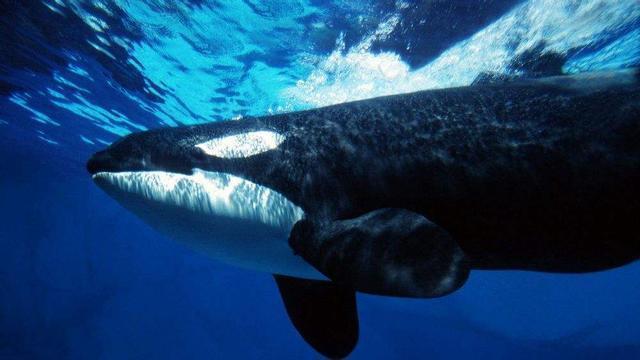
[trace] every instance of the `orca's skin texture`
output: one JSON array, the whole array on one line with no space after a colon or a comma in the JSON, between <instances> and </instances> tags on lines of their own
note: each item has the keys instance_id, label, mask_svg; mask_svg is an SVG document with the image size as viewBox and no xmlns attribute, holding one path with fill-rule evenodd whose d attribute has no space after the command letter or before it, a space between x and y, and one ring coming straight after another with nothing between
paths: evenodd
<instances>
[{"instance_id":1,"label":"orca's skin texture","mask_svg":"<svg viewBox=\"0 0 640 360\"><path fill-rule=\"evenodd\" d=\"M129 135L93 156L86 166L98 184L131 210L177 238L205 227L192 243L215 258L288 277L334 281L329 287L322 286L315 292L335 302L349 299L341 308L343 312L356 311L344 289L394 296L427 297L443 296L461 287L472 269L512 269L552 272L590 272L622 266L640 257L640 74L636 68L617 71L490 83L383 97L299 112L186 127L160 129ZM120 173L154 173L214 176L220 184L248 182L242 195L261 192L271 202L231 209L200 211L198 204L183 212L179 200L163 205L155 198L127 192L136 187L125 188L108 179ZM316 328L323 316L305 317L301 309L317 308L330 314L325 305L297 303L314 284L279 279L280 289L293 322L307 340L325 356L347 355L357 339L357 321L333 348L331 337ZM259 219L265 230L252 235L251 222L231 224L234 216L248 213L251 221ZM251 152L243 148L245 134L261 134ZM283 238L267 243L259 242L262 236ZM181 231L172 231L184 221Z\"/></svg>"},{"instance_id":2,"label":"orca's skin texture","mask_svg":"<svg viewBox=\"0 0 640 360\"><path fill-rule=\"evenodd\" d=\"M471 260L475 269L519 269L564 272L594 271L622 265L637 259L640 253L640 233L637 227L640 202L640 86L636 69L621 72L560 77L493 85L425 91L342 104L308 111L195 126L155 130L131 135L114 144L105 152L97 153L88 164L89 172L107 171L158 170L188 173L194 168L235 174L278 191L303 209L309 218L348 219L382 208L404 208L423 215L449 232ZM223 159L205 155L196 145L213 137L262 129L275 130L287 138L277 149L241 159ZM150 164L142 165L144 157Z\"/></svg>"}]
</instances>

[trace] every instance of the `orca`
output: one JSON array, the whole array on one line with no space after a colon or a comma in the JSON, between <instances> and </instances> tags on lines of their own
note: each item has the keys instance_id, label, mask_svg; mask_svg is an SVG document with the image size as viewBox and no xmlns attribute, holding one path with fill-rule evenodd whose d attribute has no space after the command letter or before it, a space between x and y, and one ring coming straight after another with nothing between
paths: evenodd
<instances>
[{"instance_id":1,"label":"orca","mask_svg":"<svg viewBox=\"0 0 640 360\"><path fill-rule=\"evenodd\" d=\"M159 129L128 135L92 156L86 165L96 184L127 208L164 233L220 261L274 274L288 315L304 339L319 352L333 359L347 356L357 344L359 330L355 292L389 296L429 298L450 294L463 286L471 270L493 269L572 273L599 271L629 264L640 257L640 233L637 226L640 212L640 72L636 69L620 70L488 83L375 98L304 111L191 126Z\"/></svg>"}]
</instances>

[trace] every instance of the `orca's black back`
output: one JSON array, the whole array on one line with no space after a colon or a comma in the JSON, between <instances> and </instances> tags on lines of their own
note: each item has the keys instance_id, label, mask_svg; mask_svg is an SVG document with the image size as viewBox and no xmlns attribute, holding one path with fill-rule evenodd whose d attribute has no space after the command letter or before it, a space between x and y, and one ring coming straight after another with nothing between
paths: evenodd
<instances>
[{"instance_id":1,"label":"orca's black back","mask_svg":"<svg viewBox=\"0 0 640 360\"><path fill-rule=\"evenodd\" d=\"M400 208L421 214L450 233L477 268L504 268L567 272L591 271L621 265L637 259L640 254L640 236L636 225L640 208L640 85L637 69L613 72L567 76L419 92L360 101L300 112L173 129L163 129L131 135L95 156L88 166L91 172L98 164L102 171L153 170L156 163L166 171L189 173L193 168L234 174L274 189L302 208L309 218L324 220L349 219L382 208ZM227 159L208 156L194 145L216 137L256 130L274 130L284 136L284 142L275 149L245 158Z\"/></svg>"},{"instance_id":2,"label":"orca's black back","mask_svg":"<svg viewBox=\"0 0 640 360\"><path fill-rule=\"evenodd\" d=\"M258 156L245 168L246 175L274 187L302 206L311 217L345 219L384 207L405 208L422 214L451 233L477 268L510 268L567 272L591 271L620 265L637 259L640 253L640 236L635 228L640 206L640 89L637 79L618 86L595 86L587 81L567 84L535 80L508 84L437 90L369 100L256 120L288 133L282 151Z\"/></svg>"}]
</instances>

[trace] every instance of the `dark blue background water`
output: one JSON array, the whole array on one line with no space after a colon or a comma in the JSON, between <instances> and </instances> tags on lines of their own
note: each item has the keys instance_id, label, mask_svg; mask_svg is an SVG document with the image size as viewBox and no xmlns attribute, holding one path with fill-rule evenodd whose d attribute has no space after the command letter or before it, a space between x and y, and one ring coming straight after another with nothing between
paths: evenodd
<instances>
[{"instance_id":1,"label":"dark blue background water","mask_svg":"<svg viewBox=\"0 0 640 360\"><path fill-rule=\"evenodd\" d=\"M328 4L318 1L188 1L172 4L150 1L0 1L0 358L317 358L290 325L270 275L241 270L217 263L162 237L95 188L83 167L88 155L131 131L301 109L385 94L468 84L481 72L519 73L550 54L562 60L562 71L569 73L640 65L640 8L636 0L604 1L339 1ZM585 358L635 358L640 354L640 263L618 269L586 275L556 275L521 272L474 272L465 288L451 296L433 301L360 296L361 340L353 358L448 358L452 357Z\"/></svg>"}]
</instances>

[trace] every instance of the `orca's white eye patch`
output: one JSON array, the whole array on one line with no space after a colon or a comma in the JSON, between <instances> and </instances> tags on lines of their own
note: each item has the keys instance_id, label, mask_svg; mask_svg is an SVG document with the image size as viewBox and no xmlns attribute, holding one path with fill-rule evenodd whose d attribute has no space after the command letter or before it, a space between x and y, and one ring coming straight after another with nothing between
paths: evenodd
<instances>
[{"instance_id":1,"label":"orca's white eye patch","mask_svg":"<svg viewBox=\"0 0 640 360\"><path fill-rule=\"evenodd\" d=\"M285 136L273 131L255 131L217 138L195 145L209 155L224 158L242 158L251 156L277 148L285 139Z\"/></svg>"}]
</instances>

